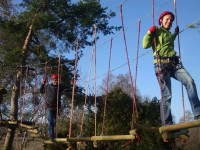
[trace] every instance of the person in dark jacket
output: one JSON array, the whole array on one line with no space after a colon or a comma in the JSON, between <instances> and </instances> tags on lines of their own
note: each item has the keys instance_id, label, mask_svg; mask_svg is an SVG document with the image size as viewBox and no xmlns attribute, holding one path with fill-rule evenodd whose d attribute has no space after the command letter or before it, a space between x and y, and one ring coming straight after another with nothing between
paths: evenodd
<instances>
[{"instance_id":1,"label":"person in dark jacket","mask_svg":"<svg viewBox=\"0 0 200 150\"><path fill-rule=\"evenodd\" d=\"M51 78L52 82L51 84L47 84L46 86L46 79L43 80L40 89L40 93L45 93L46 95L46 102L45 100L46 105L46 109L48 124L48 131L49 137L52 141L55 137L54 130L56 125L56 121L57 107L58 109L58 115L61 107L61 95L64 90L67 89L67 86L60 84L58 86L58 75L56 74L52 74ZM58 103L58 108L57 106Z\"/></svg>"}]
</instances>

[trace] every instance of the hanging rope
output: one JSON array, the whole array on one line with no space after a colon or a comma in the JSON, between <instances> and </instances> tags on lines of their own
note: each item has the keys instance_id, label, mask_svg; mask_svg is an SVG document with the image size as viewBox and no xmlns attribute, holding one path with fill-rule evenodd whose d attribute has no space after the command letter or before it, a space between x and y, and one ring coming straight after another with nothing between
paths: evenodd
<instances>
[{"instance_id":1,"label":"hanging rope","mask_svg":"<svg viewBox=\"0 0 200 150\"><path fill-rule=\"evenodd\" d=\"M97 126L97 111L96 96L96 25L94 25L94 119L95 117L94 122L94 136L96 136Z\"/></svg>"},{"instance_id":2,"label":"hanging rope","mask_svg":"<svg viewBox=\"0 0 200 150\"><path fill-rule=\"evenodd\" d=\"M166 119L164 111L164 101L162 93L161 76L160 78L161 74L160 63L158 60L159 56L158 57L158 52L156 48L157 43L156 42L156 35L154 35L154 44L156 55L156 60L157 64L156 64L158 68L158 79L160 90L161 100L162 110L162 114L164 122L164 126L166 123ZM153 20L152 21L154 26L154 0L152 0L152 16Z\"/></svg>"},{"instance_id":3,"label":"hanging rope","mask_svg":"<svg viewBox=\"0 0 200 150\"><path fill-rule=\"evenodd\" d=\"M92 66L92 62L94 55L94 49L92 49L92 53L91 57L89 70L88 73L88 78L86 88L85 86L86 91L84 103L83 107L82 116L81 124L80 135L82 135L83 128L84 124L84 118L86 107L87 100L88 92L90 81L90 77Z\"/></svg>"},{"instance_id":4,"label":"hanging rope","mask_svg":"<svg viewBox=\"0 0 200 150\"><path fill-rule=\"evenodd\" d=\"M184 120L185 123L186 118L185 109L184 100L184 96L183 85L181 82L181 86L182 98L182 108ZM174 9L176 22L176 26L178 26L177 10L176 4L176 0L174 0ZM180 37L178 33L177 37L178 35L178 48L180 60L182 61L181 55L180 44Z\"/></svg>"},{"instance_id":5,"label":"hanging rope","mask_svg":"<svg viewBox=\"0 0 200 150\"><path fill-rule=\"evenodd\" d=\"M112 46L112 40L113 40L111 37L110 44L110 49L109 60L108 71L107 75L106 88L106 92L104 100L104 113L103 117L102 130L101 135L105 134L104 133L104 128L106 117L106 113L107 103L108 89L109 86L108 85L110 77L110 64L111 60Z\"/></svg>"},{"instance_id":6,"label":"hanging rope","mask_svg":"<svg viewBox=\"0 0 200 150\"><path fill-rule=\"evenodd\" d=\"M78 49L79 47L78 42L78 38L76 41L76 54L75 58L76 56L75 60L74 73L73 81L72 96L71 107L70 116L70 120L69 135L69 139L71 136L72 132L72 128L73 114L74 100L74 96L76 81L76 75L78 60Z\"/></svg>"},{"instance_id":7,"label":"hanging rope","mask_svg":"<svg viewBox=\"0 0 200 150\"><path fill-rule=\"evenodd\" d=\"M58 132L57 134L58 131L58 122L59 108L59 99L60 85L60 73L61 75L60 70L60 51L58 54L58 77L57 92L57 102L56 117L56 129L55 127L56 139L57 137Z\"/></svg>"},{"instance_id":8,"label":"hanging rope","mask_svg":"<svg viewBox=\"0 0 200 150\"><path fill-rule=\"evenodd\" d=\"M46 109L47 95L46 91L45 89L44 98L44 106L43 104L44 110L43 108L44 112L43 110L44 118L44 125L43 126L45 132L47 128L46 126L47 122L47 118L46 115L47 117L46 113ZM47 62L45 62L44 73L44 74L43 80L47 80L46 81L48 84L47 71Z\"/></svg>"},{"instance_id":9,"label":"hanging rope","mask_svg":"<svg viewBox=\"0 0 200 150\"><path fill-rule=\"evenodd\" d=\"M36 95L37 81L37 72L35 68L34 75L34 84L35 82L34 87L34 88L33 92L34 90L33 94L34 92L33 98L34 96L33 108L32 119L33 117L32 121L33 119L32 126L33 128L35 123L34 122L34 114L36 114L36 107L35 109L37 95ZM36 117L35 122L37 122L38 121Z\"/></svg>"},{"instance_id":10,"label":"hanging rope","mask_svg":"<svg viewBox=\"0 0 200 150\"><path fill-rule=\"evenodd\" d=\"M22 64L20 67L21 76L20 77L20 120L22 124L22 120L23 108L23 104L22 91L22 73L23 75Z\"/></svg>"},{"instance_id":11,"label":"hanging rope","mask_svg":"<svg viewBox=\"0 0 200 150\"><path fill-rule=\"evenodd\" d=\"M122 25L123 34L125 47L126 53L127 62L129 71L129 74L131 82L132 93L133 97L133 109L132 122L131 129L135 128L134 127L134 114L136 114L137 119L138 117L138 113L136 103L135 91L136 91L134 86L133 83L131 71L130 66L129 58L128 54L128 50L126 42L126 38L125 33L123 20L122 7L122 3L120 6L120 13Z\"/></svg>"},{"instance_id":12,"label":"hanging rope","mask_svg":"<svg viewBox=\"0 0 200 150\"><path fill-rule=\"evenodd\" d=\"M139 51L140 39L139 41L140 37L140 32L141 20L139 20L138 25L138 40L137 44L136 57L136 63L135 74L134 85L135 89L134 87L134 93L133 91L135 99L136 99L136 84L137 78L138 64L138 55ZM135 106L136 112L138 112L137 109L136 102L132 103L134 104L133 107L134 108ZM132 120L132 127L134 123L134 121L133 123L134 119L134 111L131 113L133 113L132 116L133 117ZM138 113L137 114L138 116Z\"/></svg>"}]
</instances>

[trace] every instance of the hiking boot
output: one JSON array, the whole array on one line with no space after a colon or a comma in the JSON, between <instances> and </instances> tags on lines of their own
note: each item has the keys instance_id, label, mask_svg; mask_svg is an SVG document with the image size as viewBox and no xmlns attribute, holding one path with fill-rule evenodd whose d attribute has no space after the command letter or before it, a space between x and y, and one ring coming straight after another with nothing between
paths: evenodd
<instances>
[{"instance_id":1,"label":"hiking boot","mask_svg":"<svg viewBox=\"0 0 200 150\"><path fill-rule=\"evenodd\" d=\"M196 116L195 115L194 120L199 120L200 119L200 115Z\"/></svg>"}]
</instances>

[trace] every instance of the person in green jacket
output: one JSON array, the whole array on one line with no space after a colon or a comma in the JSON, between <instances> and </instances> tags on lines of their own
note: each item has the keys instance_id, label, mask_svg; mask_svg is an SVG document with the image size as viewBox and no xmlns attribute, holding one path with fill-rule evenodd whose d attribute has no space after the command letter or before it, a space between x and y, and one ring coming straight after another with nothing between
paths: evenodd
<instances>
[{"instance_id":1,"label":"person in green jacket","mask_svg":"<svg viewBox=\"0 0 200 150\"><path fill-rule=\"evenodd\" d=\"M174 33L171 33L170 30L175 17L173 13L169 11L164 11L164 12L160 14L158 21L159 27L153 26L151 26L145 36L144 36L142 45L144 49L150 48L150 46L153 50L154 62L154 67L155 71L162 93L162 99L160 103L161 119L163 125L168 125L173 124L172 116L171 111L171 100L172 96L171 89L171 78L173 78L179 81L185 86L191 106L192 111L194 116L194 119L200 119L200 103L197 92L196 86L194 80L184 67L179 57L174 49L174 42L179 32L179 28L178 25L175 29Z\"/></svg>"}]
</instances>

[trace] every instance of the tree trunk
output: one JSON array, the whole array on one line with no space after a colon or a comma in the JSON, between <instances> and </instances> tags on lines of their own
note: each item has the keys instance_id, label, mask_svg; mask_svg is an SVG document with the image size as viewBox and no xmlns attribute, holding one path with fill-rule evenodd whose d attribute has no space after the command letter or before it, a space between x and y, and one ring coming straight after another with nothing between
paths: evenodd
<instances>
[{"instance_id":1,"label":"tree trunk","mask_svg":"<svg viewBox=\"0 0 200 150\"><path fill-rule=\"evenodd\" d=\"M13 86L11 100L11 105L10 120L14 120L17 121L18 119L18 101L19 97L20 83L20 78L23 74L23 71L18 71L17 74L16 80ZM29 28L29 31L25 40L22 51L23 57L22 56L21 66L24 66L26 61L25 61L27 57L28 46L30 42L32 35L32 30L33 24L31 24ZM16 128L8 128L6 138L4 144L4 150L11 150L14 138Z\"/></svg>"},{"instance_id":2,"label":"tree trunk","mask_svg":"<svg viewBox=\"0 0 200 150\"><path fill-rule=\"evenodd\" d=\"M11 105L10 120L16 120L17 122L18 112L18 99L19 95L20 79L21 73L22 72L18 71L16 81L13 87L12 92L11 101ZM15 133L15 128L8 128L7 131L7 133L4 145L4 150L10 150L12 149L12 145Z\"/></svg>"}]
</instances>

